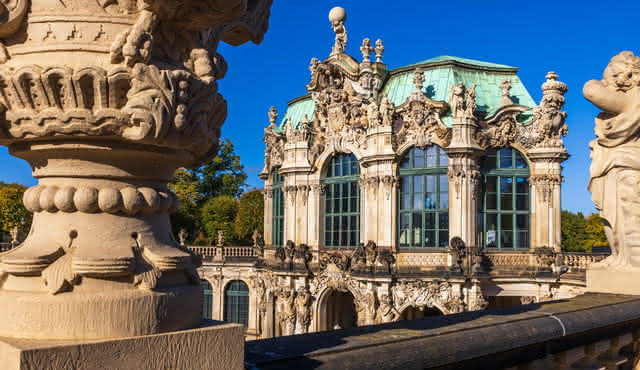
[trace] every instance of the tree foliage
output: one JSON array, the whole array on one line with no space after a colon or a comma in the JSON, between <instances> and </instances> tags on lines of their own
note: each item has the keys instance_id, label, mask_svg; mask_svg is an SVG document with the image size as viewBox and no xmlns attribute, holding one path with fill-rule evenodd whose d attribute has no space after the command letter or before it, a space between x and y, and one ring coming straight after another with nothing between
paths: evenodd
<instances>
[{"instance_id":1,"label":"tree foliage","mask_svg":"<svg viewBox=\"0 0 640 370\"><path fill-rule=\"evenodd\" d=\"M581 212L575 213L567 211L562 211L561 218L562 250L573 252L591 252L593 246L607 246L608 244L604 231L604 227L601 219L598 214L593 214L585 218Z\"/></svg>"},{"instance_id":2,"label":"tree foliage","mask_svg":"<svg viewBox=\"0 0 640 370\"><path fill-rule=\"evenodd\" d=\"M23 197L26 187L18 184L6 184L0 183L0 230L6 232L10 232L13 228L17 226L26 232L30 227L32 218L32 214L26 210L23 204Z\"/></svg>"},{"instance_id":3,"label":"tree foliage","mask_svg":"<svg viewBox=\"0 0 640 370\"><path fill-rule=\"evenodd\" d=\"M227 244L234 244L236 240L234 230L234 222L238 209L238 202L233 196L227 195L220 195L206 201L202 207L201 212L202 222L210 244L215 244L218 231L223 231Z\"/></svg>"},{"instance_id":4,"label":"tree foliage","mask_svg":"<svg viewBox=\"0 0 640 370\"><path fill-rule=\"evenodd\" d=\"M221 195L226 195L236 199L243 191L247 177L243 166L240 162L240 157L234 153L233 143L227 139L220 143L219 154L204 165L195 169L178 169L168 187L177 195L180 201L180 209L171 216L173 234L178 236L180 229L185 229L190 236L190 240L197 239L197 235L201 235L204 230L209 237L209 233L205 228L205 222L202 217L202 209L207 201ZM230 234L225 233L228 239L233 235L233 226Z\"/></svg>"},{"instance_id":5,"label":"tree foliage","mask_svg":"<svg viewBox=\"0 0 640 370\"><path fill-rule=\"evenodd\" d=\"M254 231L257 230L263 233L264 225L264 200L262 192L259 190L253 190L242 195L239 200L238 211L235 221L235 233L238 240L248 243Z\"/></svg>"}]
</instances>

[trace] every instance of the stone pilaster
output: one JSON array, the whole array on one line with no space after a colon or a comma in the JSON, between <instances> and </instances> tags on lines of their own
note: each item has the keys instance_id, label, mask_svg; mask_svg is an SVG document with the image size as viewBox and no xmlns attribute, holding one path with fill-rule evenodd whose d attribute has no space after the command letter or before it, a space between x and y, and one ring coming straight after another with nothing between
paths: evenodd
<instances>
[{"instance_id":1,"label":"stone pilaster","mask_svg":"<svg viewBox=\"0 0 640 370\"><path fill-rule=\"evenodd\" d=\"M476 118L463 117L453 118L452 127L452 140L450 145L447 149L449 160L448 176L449 180L449 237L459 236L468 245L477 245L477 212L481 194L482 180L479 168L479 157L481 150L473 139L473 133L477 128Z\"/></svg>"},{"instance_id":2,"label":"stone pilaster","mask_svg":"<svg viewBox=\"0 0 640 370\"><path fill-rule=\"evenodd\" d=\"M559 251L561 246L561 185L563 181L561 163L569 157L563 148L542 148L534 148L527 153L531 163L530 169L531 225L531 249L547 246Z\"/></svg>"}]
</instances>

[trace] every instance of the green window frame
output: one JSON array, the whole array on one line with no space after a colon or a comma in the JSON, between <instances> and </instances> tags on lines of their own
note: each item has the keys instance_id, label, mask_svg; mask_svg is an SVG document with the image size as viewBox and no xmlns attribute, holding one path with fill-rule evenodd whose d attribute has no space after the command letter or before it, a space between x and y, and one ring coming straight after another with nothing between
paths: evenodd
<instances>
[{"instance_id":1,"label":"green window frame","mask_svg":"<svg viewBox=\"0 0 640 370\"><path fill-rule=\"evenodd\" d=\"M201 287L203 291L203 296L202 317L205 319L212 319L212 313L213 293L211 284L206 280L201 280Z\"/></svg>"},{"instance_id":2,"label":"green window frame","mask_svg":"<svg viewBox=\"0 0 640 370\"><path fill-rule=\"evenodd\" d=\"M483 164L483 195L479 220L481 233L480 242L484 247L502 249L524 249L530 247L530 188L529 183L530 171L525 157L517 150L510 148L503 148L497 150L493 149L488 151Z\"/></svg>"},{"instance_id":3,"label":"green window frame","mask_svg":"<svg viewBox=\"0 0 640 370\"><path fill-rule=\"evenodd\" d=\"M224 321L231 323L236 323L244 325L246 329L248 325L249 309L249 290L247 284L241 280L234 280L229 282L225 290L224 305L225 308L224 313Z\"/></svg>"},{"instance_id":4,"label":"green window frame","mask_svg":"<svg viewBox=\"0 0 640 370\"><path fill-rule=\"evenodd\" d=\"M284 213L285 205L284 194L282 188L284 180L283 176L279 172L279 168L277 167L272 170L272 246L284 246Z\"/></svg>"},{"instance_id":5,"label":"green window frame","mask_svg":"<svg viewBox=\"0 0 640 370\"><path fill-rule=\"evenodd\" d=\"M440 146L431 145L425 148L412 147L402 158L399 169L400 183L398 194L398 245L402 248L447 248L449 241L449 194L448 171L448 155Z\"/></svg>"},{"instance_id":6,"label":"green window frame","mask_svg":"<svg viewBox=\"0 0 640 370\"><path fill-rule=\"evenodd\" d=\"M333 156L329 162L324 180L325 190L324 200L325 204L324 234L325 238L325 246L331 248L356 248L360 243L360 192L359 183L360 167L357 158L352 154L339 153Z\"/></svg>"}]
</instances>

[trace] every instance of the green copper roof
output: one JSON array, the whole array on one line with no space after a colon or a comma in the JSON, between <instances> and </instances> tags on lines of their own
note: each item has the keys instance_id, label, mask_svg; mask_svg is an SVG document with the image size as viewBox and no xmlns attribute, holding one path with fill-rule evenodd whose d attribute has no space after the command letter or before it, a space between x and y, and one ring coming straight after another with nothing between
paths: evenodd
<instances>
[{"instance_id":1,"label":"green copper roof","mask_svg":"<svg viewBox=\"0 0 640 370\"><path fill-rule=\"evenodd\" d=\"M406 66L409 67L413 67L421 65L433 64L437 64L449 62L453 62L457 64L464 64L476 67L481 67L493 69L506 69L510 70L517 71L516 67L488 62L480 61L464 58L444 55L432 58L413 64Z\"/></svg>"},{"instance_id":2,"label":"green copper roof","mask_svg":"<svg viewBox=\"0 0 640 370\"><path fill-rule=\"evenodd\" d=\"M391 70L389 77L383 87L383 91L394 106L402 105L415 88L413 81L413 72L417 66L423 67L425 80L423 87L423 93L432 100L447 101L450 89L454 85L461 82L468 88L476 84L476 98L477 110L486 116L490 116L498 110L502 99L500 85L503 80L510 79L512 86L510 93L510 97L514 104L518 104L533 108L536 104L517 75L517 68L509 66L450 56L440 56L417 63ZM280 124L280 128L285 119L290 119L296 127L306 113L311 119L314 112L314 104L309 95L292 100L289 104L288 110ZM447 126L451 125L450 112L442 120Z\"/></svg>"}]
</instances>

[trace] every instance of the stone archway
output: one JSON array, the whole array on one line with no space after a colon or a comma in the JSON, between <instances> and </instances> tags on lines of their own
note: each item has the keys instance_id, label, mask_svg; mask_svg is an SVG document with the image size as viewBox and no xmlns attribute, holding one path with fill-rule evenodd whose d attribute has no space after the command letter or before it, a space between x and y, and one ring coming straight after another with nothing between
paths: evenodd
<instances>
[{"instance_id":1,"label":"stone archway","mask_svg":"<svg viewBox=\"0 0 640 370\"><path fill-rule=\"evenodd\" d=\"M411 320L422 319L427 317L444 315L444 313L435 307L424 307L424 308L412 306L409 306L403 310L400 316L399 320Z\"/></svg>"},{"instance_id":2,"label":"stone archway","mask_svg":"<svg viewBox=\"0 0 640 370\"><path fill-rule=\"evenodd\" d=\"M347 290L343 291L329 289L324 295L318 305L318 330L322 331L353 327L357 326L357 314L354 295Z\"/></svg>"}]
</instances>

